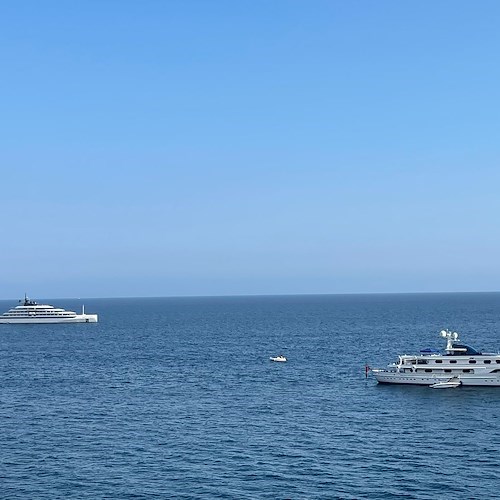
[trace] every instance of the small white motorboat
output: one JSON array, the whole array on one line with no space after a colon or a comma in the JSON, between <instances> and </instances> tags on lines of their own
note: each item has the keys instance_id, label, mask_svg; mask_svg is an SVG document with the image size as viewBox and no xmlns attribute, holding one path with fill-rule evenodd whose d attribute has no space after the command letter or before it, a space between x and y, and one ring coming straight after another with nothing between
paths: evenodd
<instances>
[{"instance_id":1,"label":"small white motorboat","mask_svg":"<svg viewBox=\"0 0 500 500\"><path fill-rule=\"evenodd\" d=\"M278 362L286 362L287 360L286 356L280 355L279 356L271 357L270 358L271 361Z\"/></svg>"},{"instance_id":2,"label":"small white motorboat","mask_svg":"<svg viewBox=\"0 0 500 500\"><path fill-rule=\"evenodd\" d=\"M462 383L459 379L458 377L453 377L445 381L439 382L433 383L435 384L430 385L430 388L439 389L454 388L458 387L463 384Z\"/></svg>"}]
</instances>

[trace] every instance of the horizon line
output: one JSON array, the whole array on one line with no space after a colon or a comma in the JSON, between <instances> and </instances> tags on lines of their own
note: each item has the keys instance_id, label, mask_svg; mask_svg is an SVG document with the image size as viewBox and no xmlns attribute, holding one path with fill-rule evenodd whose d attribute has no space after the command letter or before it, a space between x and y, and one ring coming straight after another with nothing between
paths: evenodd
<instances>
[{"instance_id":1,"label":"horizon line","mask_svg":"<svg viewBox=\"0 0 500 500\"><path fill-rule=\"evenodd\" d=\"M327 296L341 296L364 295L400 295L459 294L477 294L500 293L500 290L482 290L480 291L418 291L396 292L344 292L322 293L257 293L225 294L203 295L141 295L137 296L129 295L124 296L92 297L46 297L41 300L49 299L52 300L91 300L114 299L154 299L167 298L171 299L178 298L203 298L262 297L276 297ZM22 299L1 298L1 301L18 301Z\"/></svg>"}]
</instances>

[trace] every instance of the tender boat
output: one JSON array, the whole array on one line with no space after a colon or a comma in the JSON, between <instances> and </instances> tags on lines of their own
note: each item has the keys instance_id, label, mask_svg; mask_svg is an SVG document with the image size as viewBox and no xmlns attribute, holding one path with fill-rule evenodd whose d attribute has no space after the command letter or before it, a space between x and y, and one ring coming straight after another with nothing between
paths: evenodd
<instances>
[{"instance_id":1,"label":"tender boat","mask_svg":"<svg viewBox=\"0 0 500 500\"><path fill-rule=\"evenodd\" d=\"M439 388L455 387L459 385L482 386L489 386L500 387L500 354L480 352L460 341L458 333L447 330L443 330L440 335L448 341L443 352L427 349L422 350L419 355L400 355L396 362L390 364L384 369L371 369L373 374L380 384L412 384L433 386Z\"/></svg>"},{"instance_id":2,"label":"tender boat","mask_svg":"<svg viewBox=\"0 0 500 500\"><path fill-rule=\"evenodd\" d=\"M57 308L51 305L40 304L30 299L25 295L24 301L19 301L21 304L0 315L0 323L8 324L48 323L79 323L83 322L87 323L91 322L94 323L98 322L98 314L85 314L84 306L82 306L82 313L78 314L73 311L67 311L61 308Z\"/></svg>"},{"instance_id":3,"label":"tender boat","mask_svg":"<svg viewBox=\"0 0 500 500\"><path fill-rule=\"evenodd\" d=\"M278 362L286 362L287 360L286 356L280 355L279 356L271 357L270 358L271 361Z\"/></svg>"},{"instance_id":4,"label":"tender boat","mask_svg":"<svg viewBox=\"0 0 500 500\"><path fill-rule=\"evenodd\" d=\"M449 379L449 380L441 382L433 383L435 384L430 385L430 388L438 389L455 388L459 387L461 384L459 377L453 377Z\"/></svg>"}]
</instances>

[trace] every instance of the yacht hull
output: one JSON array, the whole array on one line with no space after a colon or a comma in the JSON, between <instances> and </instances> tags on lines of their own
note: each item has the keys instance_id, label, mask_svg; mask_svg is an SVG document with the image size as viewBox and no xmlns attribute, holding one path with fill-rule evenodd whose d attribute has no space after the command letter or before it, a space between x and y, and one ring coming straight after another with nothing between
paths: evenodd
<instances>
[{"instance_id":1,"label":"yacht hull","mask_svg":"<svg viewBox=\"0 0 500 500\"><path fill-rule=\"evenodd\" d=\"M441 377L437 376L420 376L416 374L410 374L394 373L375 370L372 370L375 377L380 384L397 384L420 385L429 386L438 382L445 382L449 379L449 375ZM460 381L463 386L481 386L500 387L500 376L496 375L484 375L470 376L460 375Z\"/></svg>"},{"instance_id":2,"label":"yacht hull","mask_svg":"<svg viewBox=\"0 0 500 500\"><path fill-rule=\"evenodd\" d=\"M66 318L62 317L44 318L40 317L24 318L2 318L0 315L0 324L45 324L68 323L98 323L98 314L85 314L83 315L77 315L73 317Z\"/></svg>"}]
</instances>

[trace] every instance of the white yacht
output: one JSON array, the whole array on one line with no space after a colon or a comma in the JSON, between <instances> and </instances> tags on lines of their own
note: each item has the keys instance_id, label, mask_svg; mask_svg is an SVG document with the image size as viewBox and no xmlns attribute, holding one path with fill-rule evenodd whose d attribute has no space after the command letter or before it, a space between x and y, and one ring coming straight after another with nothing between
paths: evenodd
<instances>
[{"instance_id":1,"label":"white yacht","mask_svg":"<svg viewBox=\"0 0 500 500\"><path fill-rule=\"evenodd\" d=\"M276 362L287 362L287 358L286 357L282 355L277 355L279 356L270 357L270 360Z\"/></svg>"},{"instance_id":2,"label":"white yacht","mask_svg":"<svg viewBox=\"0 0 500 500\"><path fill-rule=\"evenodd\" d=\"M73 311L69 311L49 305L40 304L30 299L25 295L24 301L20 300L20 304L6 312L0 315L0 323L16 324L19 323L72 323L89 322L96 323L98 320L98 314L85 314L84 306L82 306L82 313L78 314Z\"/></svg>"},{"instance_id":3,"label":"white yacht","mask_svg":"<svg viewBox=\"0 0 500 500\"><path fill-rule=\"evenodd\" d=\"M448 340L444 352L434 351L430 349L422 350L419 355L400 355L396 362L389 364L386 369L371 369L378 383L433 385L452 379L462 386L500 386L500 354L479 352L471 347L462 343L457 333L443 330L440 335Z\"/></svg>"},{"instance_id":4,"label":"white yacht","mask_svg":"<svg viewBox=\"0 0 500 500\"><path fill-rule=\"evenodd\" d=\"M455 388L459 387L461 384L461 382L458 376L454 377L453 377L446 381L440 381L430 385L430 387L436 389Z\"/></svg>"}]
</instances>

